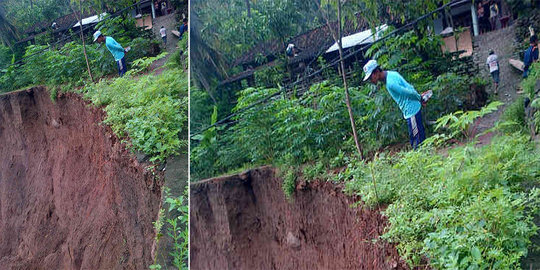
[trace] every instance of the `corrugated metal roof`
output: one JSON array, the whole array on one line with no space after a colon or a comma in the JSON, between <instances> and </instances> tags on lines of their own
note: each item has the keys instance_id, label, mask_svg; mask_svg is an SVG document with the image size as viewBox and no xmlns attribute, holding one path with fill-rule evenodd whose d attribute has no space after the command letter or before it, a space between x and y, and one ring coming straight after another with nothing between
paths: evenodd
<instances>
[{"instance_id":1,"label":"corrugated metal roof","mask_svg":"<svg viewBox=\"0 0 540 270\"><path fill-rule=\"evenodd\" d=\"M103 20L107 14L108 13L101 13L103 14L96 15L89 17L85 18L81 20L83 26L84 25L85 25L93 23L97 23ZM80 25L79 22L77 22L72 28L81 26Z\"/></svg>"},{"instance_id":2,"label":"corrugated metal roof","mask_svg":"<svg viewBox=\"0 0 540 270\"><path fill-rule=\"evenodd\" d=\"M370 29L353 34L342 38L342 45L343 49L344 49L360 45L372 43L380 38L382 34L388 27L386 24L376 27L376 34L374 35ZM325 52L328 53L338 50L338 44L334 42L334 44Z\"/></svg>"}]
</instances>

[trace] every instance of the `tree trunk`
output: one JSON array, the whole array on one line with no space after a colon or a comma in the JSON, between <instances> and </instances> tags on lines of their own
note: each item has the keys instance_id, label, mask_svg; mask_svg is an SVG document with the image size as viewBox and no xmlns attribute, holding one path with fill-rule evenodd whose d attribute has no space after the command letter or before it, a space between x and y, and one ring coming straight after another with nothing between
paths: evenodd
<instances>
[{"instance_id":1,"label":"tree trunk","mask_svg":"<svg viewBox=\"0 0 540 270\"><path fill-rule=\"evenodd\" d=\"M356 147L361 159L364 159L361 145L359 144L357 132L351 105L350 100L347 82L346 78L344 61L343 57L342 38L341 10L341 0L338 0L338 26L339 24L338 33L338 48L340 59L341 70L344 87L347 107L353 133L353 135Z\"/></svg>"},{"instance_id":2,"label":"tree trunk","mask_svg":"<svg viewBox=\"0 0 540 270\"><path fill-rule=\"evenodd\" d=\"M322 15L325 20L329 30L331 33L334 40L338 45L338 50L340 58L340 62L342 78L344 86L345 94L345 100L348 111L349 116L353 133L353 136L357 150L359 155L362 160L364 159L362 148L359 142L355 124L349 95L347 82L345 72L343 56L342 39L341 11L341 0L337 0L338 2L338 36L333 30L327 16L324 13L320 5L319 4L319 9Z\"/></svg>"},{"instance_id":3,"label":"tree trunk","mask_svg":"<svg viewBox=\"0 0 540 270\"><path fill-rule=\"evenodd\" d=\"M77 18L78 21L80 26L80 35L83 45L83 51L86 62L88 73L90 78L93 83L94 81L90 67L86 50L86 45L85 43L81 17L79 16L75 10L76 9L72 7L72 9ZM79 7L81 14L83 13L82 10L80 0L79 2Z\"/></svg>"},{"instance_id":4,"label":"tree trunk","mask_svg":"<svg viewBox=\"0 0 540 270\"><path fill-rule=\"evenodd\" d=\"M251 18L251 17L250 1L249 0L246 0L247 12L248 17Z\"/></svg>"},{"instance_id":5,"label":"tree trunk","mask_svg":"<svg viewBox=\"0 0 540 270\"><path fill-rule=\"evenodd\" d=\"M445 9L448 14L449 21L452 28L452 31L455 42L456 52L459 51L458 42L458 35L456 34L457 30L455 27L452 16L451 9L448 7Z\"/></svg>"}]
</instances>

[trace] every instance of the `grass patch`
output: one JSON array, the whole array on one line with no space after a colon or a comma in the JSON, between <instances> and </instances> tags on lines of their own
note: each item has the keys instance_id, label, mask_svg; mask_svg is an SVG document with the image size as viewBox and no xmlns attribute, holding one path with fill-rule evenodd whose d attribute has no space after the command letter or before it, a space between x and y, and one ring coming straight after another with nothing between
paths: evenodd
<instances>
[{"instance_id":1,"label":"grass patch","mask_svg":"<svg viewBox=\"0 0 540 270\"><path fill-rule=\"evenodd\" d=\"M509 136L495 137L491 145L481 148L468 145L450 150L447 157L433 154L434 149L426 147L418 151L406 152L393 157L385 156L377 157L369 164L357 161L349 164L347 169L338 177L346 180L346 193L360 195L368 207L380 203L389 204L384 213L389 219L389 226L382 238L396 244L400 254L412 266L418 265L427 258L431 266L437 269L512 269L519 268L520 259L527 254L528 248L531 244L530 237L537 233L537 227L533 222L532 216L538 211L540 190L534 188L526 192L522 187L524 183L537 184L540 177L540 153L525 135L516 134ZM377 183L376 194L372 183L374 178Z\"/></svg>"},{"instance_id":2,"label":"grass patch","mask_svg":"<svg viewBox=\"0 0 540 270\"><path fill-rule=\"evenodd\" d=\"M149 155L151 161L162 161L171 155L178 154L181 148L187 146L187 141L180 138L180 134L186 131L187 124L188 88L188 82L186 74L179 68L171 68L158 75L147 75L141 76L136 79L127 76L109 81L105 81L85 87L81 90L85 98L91 100L94 105L103 107L107 115L104 122L110 125L114 132L121 138L130 138L134 149Z\"/></svg>"}]
</instances>

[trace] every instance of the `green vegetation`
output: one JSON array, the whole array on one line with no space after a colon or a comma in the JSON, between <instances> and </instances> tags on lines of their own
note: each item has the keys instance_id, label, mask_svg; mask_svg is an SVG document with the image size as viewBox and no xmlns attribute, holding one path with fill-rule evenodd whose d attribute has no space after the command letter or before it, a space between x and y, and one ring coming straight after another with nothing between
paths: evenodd
<instances>
[{"instance_id":1,"label":"green vegetation","mask_svg":"<svg viewBox=\"0 0 540 270\"><path fill-rule=\"evenodd\" d=\"M154 224L155 230L158 232L156 236L156 246L163 236L163 227L165 224L167 234L173 241L174 250L169 253L173 259L173 266L178 270L188 269L186 264L189 252L188 246L189 236L189 210L186 202L183 198L188 197L187 192L185 192L184 196L176 197L172 197L168 195L167 190L164 191L166 192L165 199L165 204L168 204L167 215L172 217L167 219L165 212L165 208L161 208L158 220ZM162 269L161 265L157 263L157 255L154 260L154 264L150 265L149 269Z\"/></svg>"},{"instance_id":2,"label":"green vegetation","mask_svg":"<svg viewBox=\"0 0 540 270\"><path fill-rule=\"evenodd\" d=\"M360 160L351 137L349 117L344 103L345 95L341 80L335 69L329 68L320 73L325 81L313 85L305 92L299 93L300 88L285 89L282 82L288 78L287 66L278 60L276 65L257 70L254 75L256 87L239 86L217 90L208 86L219 81L224 70L235 73L224 64L256 45L263 46L269 37L254 39L243 31L244 24L229 23L239 17L254 21L265 17L256 15L251 20L243 10L247 8L242 0L230 4L243 16L232 16L227 24L206 20L204 31L223 34L238 44L235 48L221 48L229 45L213 43L219 36L205 35L201 44L209 45L208 56L216 55L215 73L204 72L207 81L192 89L192 131L198 135L192 137L191 176L193 181L252 166L271 164L279 168L283 191L289 201L294 201L297 179L341 182L345 184L347 194L361 196L361 206L383 209L390 223L380 240L396 244L400 255L413 267L429 265L435 269L516 269L532 244L530 238L538 232L533 220L540 207L540 192L536 187L540 178L540 154L536 142L531 142L525 125L524 100L520 99L506 108L501 120L490 131L495 135L488 146L476 147L476 120L498 110L502 102L493 102L481 109L472 98L487 85L486 81L475 76L468 58L458 58L456 53L449 54L441 51L442 39L427 29L431 20L424 20L408 30L370 47L364 55L375 58L385 70L398 70L420 93L430 89L435 93L423 111L424 121L429 138L419 150L385 153L382 149L407 141L407 129L397 106L383 87L377 88L363 83L360 62L352 65L353 71L348 80L351 103L360 142L370 160ZM390 25L387 33L447 1L421 1L361 0L354 4L361 17L367 19L372 28L386 22ZM535 107L540 107L540 100L534 92L539 69L537 63L531 68L530 77L521 84ZM237 113L226 124L211 128L201 133L196 132L232 113ZM254 24L254 33L261 33L272 28ZM256 62L263 63L269 59L257 55ZM534 117L540 124L540 111ZM305 14L316 14L315 10L307 10ZM211 28L211 22L219 26L217 30ZM220 2L211 0L207 7ZM270 96L270 101L256 103ZM320 57L319 67L326 65ZM306 24L317 22L319 16ZM349 16L344 21L353 22Z\"/></svg>"},{"instance_id":3,"label":"green vegetation","mask_svg":"<svg viewBox=\"0 0 540 270\"><path fill-rule=\"evenodd\" d=\"M536 111L533 116L533 117L529 120L533 122L536 129L535 132L540 134L540 96L536 87L540 78L540 63L537 62L532 64L530 68L528 77L522 81L521 86L524 91L526 95L531 101L530 106L536 109Z\"/></svg>"},{"instance_id":4,"label":"green vegetation","mask_svg":"<svg viewBox=\"0 0 540 270\"><path fill-rule=\"evenodd\" d=\"M501 127L502 131L507 132L518 131L527 133L525 114L524 101L524 97L520 96L511 104L506 108L501 118L502 123L507 123L506 125Z\"/></svg>"},{"instance_id":5,"label":"green vegetation","mask_svg":"<svg viewBox=\"0 0 540 270\"><path fill-rule=\"evenodd\" d=\"M172 258L174 269L183 270L188 270L187 263L189 253L189 249L188 245L189 241L189 211L188 202L183 198L188 198L188 189L186 188L183 196L175 197L169 195L169 191L165 188L164 193L165 201L164 199L164 208L161 209L158 220L154 222L154 226L157 232L156 239L156 245L158 244L163 235L163 231L165 231L172 241L173 249L169 254ZM170 269L157 263L158 256L156 256L153 264L148 269Z\"/></svg>"},{"instance_id":6,"label":"green vegetation","mask_svg":"<svg viewBox=\"0 0 540 270\"><path fill-rule=\"evenodd\" d=\"M225 1L221 0L213 1L204 1L196 0L191 2L192 12L196 13L206 32L213 33L203 37L204 42L214 49L219 51L229 60L233 60L244 52L258 43L274 39L283 40L322 23L322 19L317 13L317 3L310 1L288 0L269 1L271 0L252 1L248 7L245 0Z\"/></svg>"},{"instance_id":7,"label":"green vegetation","mask_svg":"<svg viewBox=\"0 0 540 270\"><path fill-rule=\"evenodd\" d=\"M350 124L346 108L343 104L344 96L343 88L324 82L313 86L300 98L283 93L265 104L258 105L238 114L234 119L239 121L229 129L213 128L199 136L192 137L193 144L191 169L193 179L200 179L213 176L247 164L255 165L276 163L292 155L291 161L296 165L322 158L330 159L336 156L340 150L348 152L354 145L350 139ZM350 92L353 111L356 118L360 142L367 147L364 151L372 151L390 144L406 140L408 134L400 112L389 95L385 90L376 90L368 85L360 88L351 88ZM453 111L460 108L470 86L465 79L452 74L443 74L434 82L425 84L433 89L434 95L426 112L425 119L437 119L442 113ZM240 111L263 98L282 91L276 88L247 88L239 93L238 102L233 111ZM192 107L196 105L198 94L192 94ZM215 112L213 123L218 119ZM192 93L197 93L197 89L192 89Z\"/></svg>"},{"instance_id":8,"label":"green vegetation","mask_svg":"<svg viewBox=\"0 0 540 270\"><path fill-rule=\"evenodd\" d=\"M540 77L540 62L536 62L531 65L531 66L529 70L529 74L527 78L523 79L521 83L521 87L526 95L528 97L532 100L534 99L536 94L535 91L536 91L535 86Z\"/></svg>"},{"instance_id":9,"label":"green vegetation","mask_svg":"<svg viewBox=\"0 0 540 270\"><path fill-rule=\"evenodd\" d=\"M531 244L530 237L536 233L537 227L532 221L532 217L538 210L540 193L538 189L524 191L523 184L537 183L540 178L540 153L525 135L513 134L495 138L491 145L480 148L470 145L459 147L449 150L448 155L432 154L437 150L427 146L419 151L405 152L395 156L381 156L369 163L376 168L371 170L370 165L359 161L350 163L337 178L346 179L347 193L360 195L368 207L381 203L389 205L384 213L389 219L389 226L382 238L396 244L401 256L407 259L410 265L419 265L424 257L428 259L432 267L444 269L512 269L519 266L519 259L527 254L527 248ZM372 182L372 177L377 180L377 202Z\"/></svg>"},{"instance_id":10,"label":"green vegetation","mask_svg":"<svg viewBox=\"0 0 540 270\"><path fill-rule=\"evenodd\" d=\"M473 111L475 110L465 112L461 111L457 111L444 116L440 118L436 121L437 124L434 130L448 129L450 132L449 138L458 138L461 136L467 140L472 139L475 134L476 130L474 126L475 120L484 116L497 110L497 107L503 104L502 102L496 101L491 103L487 106L478 111Z\"/></svg>"},{"instance_id":11,"label":"green vegetation","mask_svg":"<svg viewBox=\"0 0 540 270\"><path fill-rule=\"evenodd\" d=\"M50 86L57 86L63 84L69 84L73 86L80 86L91 83L87 69L86 61L83 52L83 46L79 39L68 43L58 49L53 45L31 45L27 47L23 56L25 60L23 64L12 66L4 70L0 70L0 92L7 92L34 85L43 84ZM136 28L135 21L131 18L117 17L100 23L97 27L102 27L104 35L113 35L124 47L131 46L132 50L126 54L126 61L130 63L144 57L156 56L159 52L159 41L152 39L149 33ZM91 37L87 37L86 51L94 79L115 73L117 69L114 59L105 46L91 42ZM0 50L0 60L4 61L13 56L6 50ZM7 63L0 62L2 66L11 64L11 60Z\"/></svg>"},{"instance_id":12,"label":"green vegetation","mask_svg":"<svg viewBox=\"0 0 540 270\"><path fill-rule=\"evenodd\" d=\"M180 134L186 133L188 100L187 93L188 86L187 77L181 68L171 68L158 75L150 74L141 76L135 79L129 76L90 85L80 90L84 97L92 101L95 106L102 106L107 115L104 122L110 125L115 133L121 138L129 137L134 149L143 152L151 157L150 161L162 161L169 156L179 153L181 148L187 146L187 141L180 138Z\"/></svg>"}]
</instances>

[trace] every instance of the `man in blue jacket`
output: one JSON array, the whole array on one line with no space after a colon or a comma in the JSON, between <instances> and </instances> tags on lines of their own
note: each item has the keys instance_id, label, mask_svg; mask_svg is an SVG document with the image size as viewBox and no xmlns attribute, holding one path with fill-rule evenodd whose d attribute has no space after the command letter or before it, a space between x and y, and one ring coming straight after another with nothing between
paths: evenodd
<instances>
[{"instance_id":1,"label":"man in blue jacket","mask_svg":"<svg viewBox=\"0 0 540 270\"><path fill-rule=\"evenodd\" d=\"M421 111L422 99L421 95L417 93L413 86L408 83L398 72L392 71L385 71L380 68L375 60L369 60L363 68L365 74L364 81L370 80L374 84L381 82L385 83L387 89L391 96L398 105L403 115L407 122L410 138L411 145L415 150L421 142L425 140L425 133L423 124Z\"/></svg>"},{"instance_id":2,"label":"man in blue jacket","mask_svg":"<svg viewBox=\"0 0 540 270\"><path fill-rule=\"evenodd\" d=\"M127 69L125 58L126 49L123 47L115 40L111 37L107 36L107 37L103 35L100 31L96 31L93 36L95 42L104 43L115 59L117 63L119 76L122 77Z\"/></svg>"}]
</instances>

